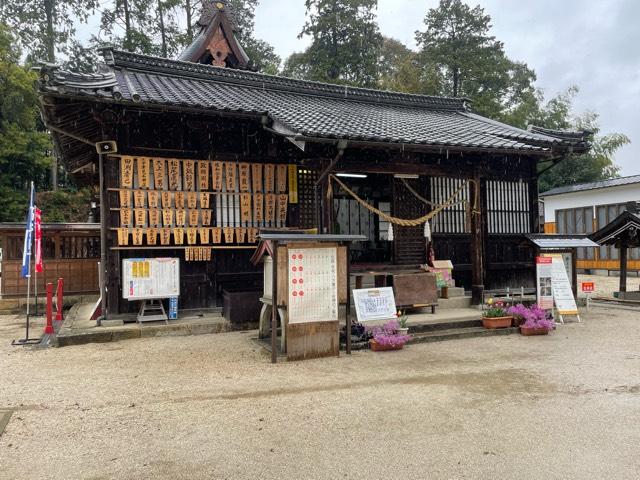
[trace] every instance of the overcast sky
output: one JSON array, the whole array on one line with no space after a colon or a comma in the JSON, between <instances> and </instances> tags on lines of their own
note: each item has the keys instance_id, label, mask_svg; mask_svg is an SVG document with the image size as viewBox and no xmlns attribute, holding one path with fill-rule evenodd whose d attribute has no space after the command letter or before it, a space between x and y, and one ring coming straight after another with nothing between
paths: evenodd
<instances>
[{"instance_id":1,"label":"overcast sky","mask_svg":"<svg viewBox=\"0 0 640 480\"><path fill-rule=\"evenodd\" d=\"M480 3L493 20L493 34L504 43L507 53L512 59L523 61L536 71L538 79L537 84L550 98L573 84L581 88L574 105L577 113L590 110L600 113L602 133L621 132L629 136L633 142L618 152L616 161L622 168L622 175L640 174L640 28L640 0L532 0L527 2L510 0L477 0L468 2L472 6ZM305 20L304 0L262 0L256 12L256 36L270 42L282 58L295 51L302 50L308 43L308 39L298 40L297 36ZM438 5L438 0L379 0L378 17L381 32L415 48L414 31L423 27L422 21L427 10Z\"/></svg>"}]
</instances>

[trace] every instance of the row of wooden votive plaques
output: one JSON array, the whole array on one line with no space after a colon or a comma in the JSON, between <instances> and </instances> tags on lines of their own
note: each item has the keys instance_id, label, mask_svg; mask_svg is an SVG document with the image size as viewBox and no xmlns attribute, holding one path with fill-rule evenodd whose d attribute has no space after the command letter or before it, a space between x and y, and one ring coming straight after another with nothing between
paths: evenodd
<instances>
[{"instance_id":1,"label":"row of wooden votive plaques","mask_svg":"<svg viewBox=\"0 0 640 480\"><path fill-rule=\"evenodd\" d=\"M215 227L209 228L205 227L193 228L136 228L130 229L125 227L117 229L118 246L127 246L131 244L135 246L142 246L146 238L146 245L151 246L159 245L168 246L173 244L179 246L186 244L191 245L198 245L221 244L223 239L225 244L240 244L247 243L252 244L257 242L258 228L238 227Z\"/></svg>"}]
</instances>

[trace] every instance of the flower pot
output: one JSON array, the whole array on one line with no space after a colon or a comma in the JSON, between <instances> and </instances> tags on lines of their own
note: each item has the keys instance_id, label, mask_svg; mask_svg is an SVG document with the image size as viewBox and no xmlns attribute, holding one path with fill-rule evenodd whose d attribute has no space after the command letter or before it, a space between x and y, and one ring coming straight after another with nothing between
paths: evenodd
<instances>
[{"instance_id":1,"label":"flower pot","mask_svg":"<svg viewBox=\"0 0 640 480\"><path fill-rule=\"evenodd\" d=\"M542 335L547 335L549 332L549 330L545 328L529 328L522 326L520 326L520 330L521 334L525 336Z\"/></svg>"},{"instance_id":2,"label":"flower pot","mask_svg":"<svg viewBox=\"0 0 640 480\"><path fill-rule=\"evenodd\" d=\"M506 316L504 317L482 317L483 327L487 329L492 329L507 328L511 327L512 323L512 316Z\"/></svg>"},{"instance_id":3,"label":"flower pot","mask_svg":"<svg viewBox=\"0 0 640 480\"><path fill-rule=\"evenodd\" d=\"M372 351L382 351L399 350L403 348L405 344L391 345L383 345L378 343L374 340L373 339L369 341L370 345Z\"/></svg>"},{"instance_id":4,"label":"flower pot","mask_svg":"<svg viewBox=\"0 0 640 480\"><path fill-rule=\"evenodd\" d=\"M524 319L520 317L515 317L514 315L512 322L512 326L515 327L519 327L524 323Z\"/></svg>"},{"instance_id":5,"label":"flower pot","mask_svg":"<svg viewBox=\"0 0 640 480\"><path fill-rule=\"evenodd\" d=\"M409 335L408 330L409 332L409 328L407 327L403 328L398 328L397 330L397 334L400 335L408 336Z\"/></svg>"}]
</instances>

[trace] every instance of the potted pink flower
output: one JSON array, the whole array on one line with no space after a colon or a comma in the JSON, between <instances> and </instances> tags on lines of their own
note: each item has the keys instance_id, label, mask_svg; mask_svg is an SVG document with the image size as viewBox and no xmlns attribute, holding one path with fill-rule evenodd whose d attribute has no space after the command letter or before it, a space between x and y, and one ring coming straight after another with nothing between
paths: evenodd
<instances>
[{"instance_id":1,"label":"potted pink flower","mask_svg":"<svg viewBox=\"0 0 640 480\"><path fill-rule=\"evenodd\" d=\"M487 309L483 310L482 321L484 328L488 329L507 328L512 326L512 316L508 314L503 301L495 301L490 298L487 303L488 307Z\"/></svg>"},{"instance_id":2,"label":"potted pink flower","mask_svg":"<svg viewBox=\"0 0 640 480\"><path fill-rule=\"evenodd\" d=\"M516 316L521 318L520 329L521 334L526 336L537 335L545 335L556 326L555 325L554 321L547 316L547 312L537 305L532 305L530 308L520 304L509 308L509 313L516 317Z\"/></svg>"},{"instance_id":3,"label":"potted pink flower","mask_svg":"<svg viewBox=\"0 0 640 480\"><path fill-rule=\"evenodd\" d=\"M408 335L398 334L399 324L397 320L391 320L383 325L382 327L378 326L370 328L369 330L373 337L369 342L372 351L378 351L397 350L402 349L407 342L412 338Z\"/></svg>"}]
</instances>

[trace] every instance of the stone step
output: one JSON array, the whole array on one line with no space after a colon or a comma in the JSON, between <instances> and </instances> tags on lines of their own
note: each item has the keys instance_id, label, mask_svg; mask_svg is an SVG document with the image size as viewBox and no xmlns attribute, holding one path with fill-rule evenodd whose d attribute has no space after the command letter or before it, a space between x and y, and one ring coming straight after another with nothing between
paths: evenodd
<instances>
[{"instance_id":1,"label":"stone step","mask_svg":"<svg viewBox=\"0 0 640 480\"><path fill-rule=\"evenodd\" d=\"M460 297L455 297L447 299L442 298L438 299L438 305L437 309L450 309L467 308L471 307L472 298L469 296L464 296Z\"/></svg>"},{"instance_id":2,"label":"stone step","mask_svg":"<svg viewBox=\"0 0 640 480\"><path fill-rule=\"evenodd\" d=\"M475 328L482 327L482 322L478 314L478 319L457 320L428 323L422 323L414 325L409 324L409 333L413 335L414 334L428 333L432 332L455 329L458 330L468 328Z\"/></svg>"},{"instance_id":3,"label":"stone step","mask_svg":"<svg viewBox=\"0 0 640 480\"><path fill-rule=\"evenodd\" d=\"M428 343L451 340L470 338L513 334L518 332L519 328L491 329L486 329L480 326L480 327L446 329L423 333L415 334L408 344L423 343Z\"/></svg>"}]
</instances>

